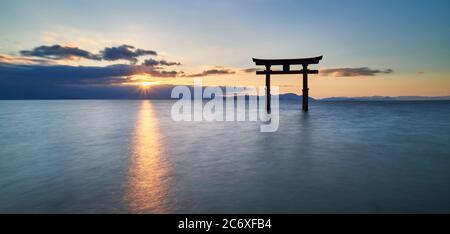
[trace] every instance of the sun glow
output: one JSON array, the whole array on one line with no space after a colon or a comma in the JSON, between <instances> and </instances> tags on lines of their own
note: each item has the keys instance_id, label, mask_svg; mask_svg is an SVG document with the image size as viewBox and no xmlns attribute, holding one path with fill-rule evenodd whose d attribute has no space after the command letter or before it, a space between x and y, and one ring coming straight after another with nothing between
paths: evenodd
<instances>
[{"instance_id":1,"label":"sun glow","mask_svg":"<svg viewBox=\"0 0 450 234\"><path fill-rule=\"evenodd\" d=\"M147 88L155 83L156 82L143 81L145 82L141 82L141 84L140 84L142 88Z\"/></svg>"}]
</instances>

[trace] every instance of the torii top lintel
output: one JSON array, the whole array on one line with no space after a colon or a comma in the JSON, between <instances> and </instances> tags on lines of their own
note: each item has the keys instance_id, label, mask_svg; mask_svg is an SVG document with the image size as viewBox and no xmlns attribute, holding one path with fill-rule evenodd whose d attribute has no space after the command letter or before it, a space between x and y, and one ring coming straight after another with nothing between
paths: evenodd
<instances>
[{"instance_id":1,"label":"torii top lintel","mask_svg":"<svg viewBox=\"0 0 450 234\"><path fill-rule=\"evenodd\" d=\"M306 67L311 64L318 64L323 57L322 55L317 57L308 58L292 59L260 59L252 58L256 65L262 65L266 67L266 71L257 71L256 74L258 75L275 74L273 75L292 74L318 74L318 70L310 70ZM291 70L290 67L292 65L303 65L303 70ZM269 68L273 65L275 66L278 65L282 65L284 70L272 70Z\"/></svg>"},{"instance_id":2,"label":"torii top lintel","mask_svg":"<svg viewBox=\"0 0 450 234\"><path fill-rule=\"evenodd\" d=\"M256 65L300 65L317 64L322 60L323 56L320 56L316 57L309 58L291 59L259 59L253 58L253 62L254 61Z\"/></svg>"}]
</instances>

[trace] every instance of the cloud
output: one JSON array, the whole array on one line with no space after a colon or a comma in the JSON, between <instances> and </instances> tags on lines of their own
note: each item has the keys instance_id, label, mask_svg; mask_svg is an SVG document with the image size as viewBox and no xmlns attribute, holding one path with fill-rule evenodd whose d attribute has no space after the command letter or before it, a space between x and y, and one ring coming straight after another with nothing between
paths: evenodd
<instances>
[{"instance_id":1,"label":"cloud","mask_svg":"<svg viewBox=\"0 0 450 234\"><path fill-rule=\"evenodd\" d=\"M158 52L151 50L137 49L136 50L134 46L128 45L120 45L122 46L114 47L107 47L102 51L100 52L102 59L109 61L124 60L131 61L129 62L136 63L138 59L136 58L147 55L151 55L156 56Z\"/></svg>"},{"instance_id":2,"label":"cloud","mask_svg":"<svg viewBox=\"0 0 450 234\"><path fill-rule=\"evenodd\" d=\"M323 76L342 77L366 76L373 76L379 74L388 74L393 72L393 70L392 69L380 70L371 69L367 67L362 67L360 68L338 68L326 69L320 70L319 75ZM246 69L242 69L241 71L245 73L253 73L257 71L260 71L262 69L254 68L248 68Z\"/></svg>"},{"instance_id":3,"label":"cloud","mask_svg":"<svg viewBox=\"0 0 450 234\"><path fill-rule=\"evenodd\" d=\"M57 98L58 96L67 97L62 90L68 90L69 85L71 87L77 86L77 90L94 90L93 86L102 86L102 90L109 90L107 95L114 96L112 92L116 88L106 88L113 86L123 86L124 83L132 83L137 82L135 75L140 75L165 78L176 77L197 77L215 75L234 74L239 70L216 66L200 72L186 75L183 71L169 70L168 67L180 65L182 63L158 59L148 58L141 63L137 64L139 57L147 55L157 55L156 51L139 49L129 45L123 45L116 47L107 47L96 54L90 52L76 47L62 46L58 45L47 46L43 45L29 50L24 50L20 52L22 56L17 56L0 54L0 91L8 94L7 97L11 98L15 97L18 98L22 96L27 97L28 93L39 93L38 97L44 97ZM105 66L98 65L86 66L63 65L59 60L71 60L81 58L97 61L106 60L110 61L121 60L131 61L131 64L117 64ZM75 93L69 96L77 97ZM88 94L89 97L94 97L95 95ZM45 94L46 90L51 93Z\"/></svg>"},{"instance_id":4,"label":"cloud","mask_svg":"<svg viewBox=\"0 0 450 234\"><path fill-rule=\"evenodd\" d=\"M49 65L51 66L37 65L0 65L0 84L4 85L7 84L21 84L34 85L38 87L41 85L75 84L111 84L126 81L122 78L135 74L129 65L116 65L103 67L85 66Z\"/></svg>"},{"instance_id":5,"label":"cloud","mask_svg":"<svg viewBox=\"0 0 450 234\"><path fill-rule=\"evenodd\" d=\"M35 48L31 50L24 50L20 51L21 55L26 56L31 56L57 60L68 59L70 60L75 58L83 58L93 60L101 60L101 56L93 54L85 50L80 49L77 47L72 47L56 45L48 46L43 45Z\"/></svg>"},{"instance_id":6,"label":"cloud","mask_svg":"<svg viewBox=\"0 0 450 234\"><path fill-rule=\"evenodd\" d=\"M245 73L253 73L257 71L259 71L262 69L254 68L248 68L246 69L242 69L241 71Z\"/></svg>"},{"instance_id":7,"label":"cloud","mask_svg":"<svg viewBox=\"0 0 450 234\"><path fill-rule=\"evenodd\" d=\"M230 69L225 69L220 68L216 69L212 69L206 70L200 73L189 74L187 75L182 75L185 77L201 77L213 75L220 75L231 74L235 74L236 72Z\"/></svg>"},{"instance_id":8,"label":"cloud","mask_svg":"<svg viewBox=\"0 0 450 234\"><path fill-rule=\"evenodd\" d=\"M158 60L160 61L153 59L148 59L143 62L143 65L148 66L159 66L157 65L164 66L168 66L181 65L181 63L179 62L169 62L165 60Z\"/></svg>"},{"instance_id":9,"label":"cloud","mask_svg":"<svg viewBox=\"0 0 450 234\"><path fill-rule=\"evenodd\" d=\"M181 74L184 72L180 71L176 71L172 70L170 71L162 70L157 67L148 66L142 65L134 65L136 66L131 65L129 65L133 67L135 74L142 74L149 75L155 77L175 77L179 74Z\"/></svg>"},{"instance_id":10,"label":"cloud","mask_svg":"<svg viewBox=\"0 0 450 234\"><path fill-rule=\"evenodd\" d=\"M320 70L319 75L323 76L342 77L346 77L365 76L373 76L379 74L388 74L393 73L392 69L381 70L371 69L367 67L362 67L360 68L340 68L326 69Z\"/></svg>"},{"instance_id":11,"label":"cloud","mask_svg":"<svg viewBox=\"0 0 450 234\"><path fill-rule=\"evenodd\" d=\"M19 56L15 56L4 54L0 54L0 63L17 64L54 64L54 61L46 59L25 57Z\"/></svg>"},{"instance_id":12,"label":"cloud","mask_svg":"<svg viewBox=\"0 0 450 234\"><path fill-rule=\"evenodd\" d=\"M157 52L152 50L148 50L136 48L130 45L123 45L115 47L106 47L101 51L97 54L81 49L77 47L61 46L56 44L51 46L42 45L31 50L24 50L20 51L21 55L26 56L39 57L47 59L58 60L69 60L81 58L100 61L101 60L111 61L122 60L130 61L132 63L136 63L139 57L148 55L157 56ZM172 65L176 65L179 63L170 63L164 60L160 60L160 65L164 65L168 66Z\"/></svg>"},{"instance_id":13,"label":"cloud","mask_svg":"<svg viewBox=\"0 0 450 234\"><path fill-rule=\"evenodd\" d=\"M34 65L10 64L0 63L0 85L17 84L27 85L39 87L41 85L59 85L63 84L78 85L85 85L102 84L106 85L111 84L119 84L130 81L128 77L135 75L149 75L153 77L174 77L179 73L176 71L172 71L156 70L151 67L123 64L119 64L102 67L98 66L79 66L57 65Z\"/></svg>"}]
</instances>

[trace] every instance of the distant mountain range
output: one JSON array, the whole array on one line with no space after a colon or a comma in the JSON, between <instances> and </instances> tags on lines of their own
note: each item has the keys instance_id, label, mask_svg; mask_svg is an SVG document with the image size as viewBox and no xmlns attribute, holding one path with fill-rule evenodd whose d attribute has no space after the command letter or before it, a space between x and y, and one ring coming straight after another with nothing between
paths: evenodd
<instances>
[{"instance_id":1,"label":"distant mountain range","mask_svg":"<svg viewBox=\"0 0 450 234\"><path fill-rule=\"evenodd\" d=\"M296 101L301 101L302 99L302 95L298 95L293 93L286 93L288 94L283 94L279 95L279 100L282 101L287 101L291 100ZM311 97L309 97L309 101L317 101L317 100Z\"/></svg>"},{"instance_id":2,"label":"distant mountain range","mask_svg":"<svg viewBox=\"0 0 450 234\"><path fill-rule=\"evenodd\" d=\"M23 85L4 85L0 83L0 100L29 99L160 99L165 100L172 99L170 95L175 85L157 85L143 92L135 86L103 85L91 85L87 86L79 85L74 85L48 86L38 89L31 86ZM309 97L310 102L319 101L329 102L346 101L411 101L422 100L426 101L439 100L450 100L450 96L437 96L433 97L421 96L401 96L397 97L379 96L373 96L369 97L334 97L319 99ZM279 94L279 101L301 101L303 96L292 93ZM192 86L187 86L192 94L195 92ZM223 90L227 87L219 87Z\"/></svg>"},{"instance_id":3,"label":"distant mountain range","mask_svg":"<svg viewBox=\"0 0 450 234\"><path fill-rule=\"evenodd\" d=\"M301 101L303 96L292 93L286 93L288 94L284 94L278 95L280 101ZM309 97L309 101L318 101L318 100L311 97ZM246 95L245 94L245 98L247 99L250 97ZM272 95L272 97L276 96L277 95ZM262 97L264 97L263 95Z\"/></svg>"},{"instance_id":4,"label":"distant mountain range","mask_svg":"<svg viewBox=\"0 0 450 234\"><path fill-rule=\"evenodd\" d=\"M398 96L394 97L388 96L371 96L369 97L333 97L320 99L320 101L427 101L446 100L450 100L450 96Z\"/></svg>"},{"instance_id":5,"label":"distant mountain range","mask_svg":"<svg viewBox=\"0 0 450 234\"><path fill-rule=\"evenodd\" d=\"M310 102L311 101L336 102L353 101L427 101L446 100L450 100L450 96L397 96L393 97L389 96L369 96L367 97L332 97L328 98L316 99L309 97ZM302 96L292 93L283 94L279 95L279 100L283 101L290 100L302 100Z\"/></svg>"}]
</instances>

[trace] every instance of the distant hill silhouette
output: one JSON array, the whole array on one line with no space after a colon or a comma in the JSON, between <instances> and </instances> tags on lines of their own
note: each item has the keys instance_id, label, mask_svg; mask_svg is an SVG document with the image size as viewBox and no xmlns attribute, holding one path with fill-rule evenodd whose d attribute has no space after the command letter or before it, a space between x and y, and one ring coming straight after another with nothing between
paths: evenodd
<instances>
[{"instance_id":1,"label":"distant hill silhouette","mask_svg":"<svg viewBox=\"0 0 450 234\"><path fill-rule=\"evenodd\" d=\"M154 86L143 92L138 87L113 85L59 85L36 88L26 85L4 85L0 84L0 100L35 99L157 99L167 100L171 98L172 89L176 86L170 85L160 85ZM429 97L421 96L407 96L397 97L374 96L370 97L333 97L320 99L316 99L309 97L309 101L394 101L432 100L450 100L450 96ZM301 101L303 96L292 93L287 93L279 95L279 101ZM188 86L192 94L194 90L192 86ZM220 87L224 91L227 87Z\"/></svg>"},{"instance_id":2,"label":"distant hill silhouette","mask_svg":"<svg viewBox=\"0 0 450 234\"><path fill-rule=\"evenodd\" d=\"M279 99L283 101L284 100L293 100L298 101L302 100L302 95L298 95L293 93L286 93L288 94L283 94L279 95ZM317 100L311 97L308 97L309 101L315 101Z\"/></svg>"},{"instance_id":3,"label":"distant hill silhouette","mask_svg":"<svg viewBox=\"0 0 450 234\"><path fill-rule=\"evenodd\" d=\"M450 100L450 96L398 96L394 97L388 96L371 96L367 97L333 97L320 99L320 101L340 101L338 102L345 101L425 101L446 100Z\"/></svg>"},{"instance_id":4,"label":"distant hill silhouette","mask_svg":"<svg viewBox=\"0 0 450 234\"><path fill-rule=\"evenodd\" d=\"M285 94L277 95L272 95L272 97L274 97L278 96L280 101L297 101L302 100L302 95L298 95L293 93L289 93ZM309 97L309 101L317 101L316 99ZM247 95L245 95L245 98L246 100L250 97ZM235 99L237 98L235 95ZM262 97L264 97L263 95Z\"/></svg>"}]
</instances>

